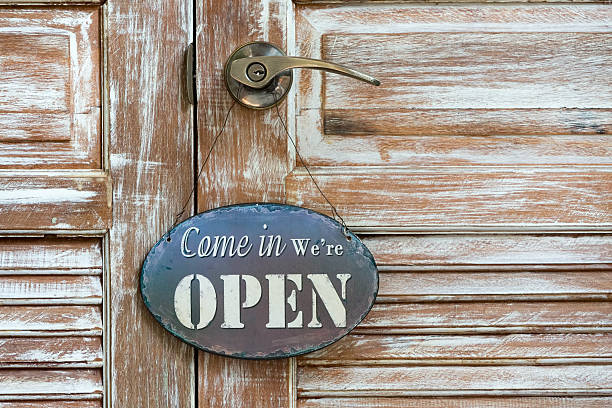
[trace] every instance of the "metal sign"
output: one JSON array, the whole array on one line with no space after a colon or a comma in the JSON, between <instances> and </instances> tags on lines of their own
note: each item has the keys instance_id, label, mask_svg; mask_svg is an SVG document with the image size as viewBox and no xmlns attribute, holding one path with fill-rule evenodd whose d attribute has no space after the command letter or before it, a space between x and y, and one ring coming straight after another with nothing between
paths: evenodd
<instances>
[{"instance_id":1,"label":"metal sign","mask_svg":"<svg viewBox=\"0 0 612 408\"><path fill-rule=\"evenodd\" d=\"M188 219L163 236L149 253L143 265L141 277L141 294L148 309L163 327L182 340L206 351L228 356L255 359L289 357L313 351L335 342L354 328L366 315L373 305L378 289L378 272L372 254L357 237L332 218L304 208L275 204L243 204L213 209Z\"/></svg>"}]
</instances>

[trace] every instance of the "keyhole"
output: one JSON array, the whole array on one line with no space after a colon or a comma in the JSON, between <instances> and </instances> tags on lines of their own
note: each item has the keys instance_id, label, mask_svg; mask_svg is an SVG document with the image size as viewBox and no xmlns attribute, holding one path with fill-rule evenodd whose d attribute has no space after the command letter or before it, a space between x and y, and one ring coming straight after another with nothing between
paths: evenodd
<instances>
[{"instance_id":1,"label":"keyhole","mask_svg":"<svg viewBox=\"0 0 612 408\"><path fill-rule=\"evenodd\" d=\"M250 65L249 65L247 69L247 75L250 80L254 82L258 82L262 80L263 80L266 75L266 69L264 65L260 63L254 63Z\"/></svg>"}]
</instances>

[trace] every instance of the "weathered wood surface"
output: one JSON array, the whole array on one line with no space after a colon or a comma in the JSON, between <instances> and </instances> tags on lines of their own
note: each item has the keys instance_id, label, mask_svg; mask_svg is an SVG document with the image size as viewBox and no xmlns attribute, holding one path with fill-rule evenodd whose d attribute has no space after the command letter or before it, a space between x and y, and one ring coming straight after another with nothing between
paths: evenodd
<instances>
[{"instance_id":1,"label":"weathered wood surface","mask_svg":"<svg viewBox=\"0 0 612 408\"><path fill-rule=\"evenodd\" d=\"M0 238L0 274L34 274L38 275L47 274L69 275L67 274L101 275L102 265L102 255L101 240L97 238L39 238L35 237L21 238L12 238Z\"/></svg>"},{"instance_id":2,"label":"weathered wood surface","mask_svg":"<svg viewBox=\"0 0 612 408\"><path fill-rule=\"evenodd\" d=\"M463 367L455 366L393 367L372 367L350 366L332 367L304 366L298 368L298 391L306 397L354 396L411 396L423 395L431 396L454 395L524 395L528 396L547 395L609 395L612 388L612 371L609 365L577 365L575 366L505 366Z\"/></svg>"},{"instance_id":3,"label":"weathered wood surface","mask_svg":"<svg viewBox=\"0 0 612 408\"><path fill-rule=\"evenodd\" d=\"M284 202L284 178L289 170L286 140L275 109L259 112L235 106L229 117L227 126L198 182L197 212L218 206L246 202ZM212 1L198 2L197 28L198 36L197 64L198 68L197 87L199 96L198 107L199 165L204 160L214 138L219 131L232 99L224 85L223 66L227 57L238 47L249 41L264 40L284 48L288 46L286 35L289 3L283 0L268 0L260 1L243 0L230 4ZM295 398L291 390L289 361L285 359L265 362L230 359L198 352L198 404L200 408L232 406L236 408L260 406L289 407ZM288 117L285 107L281 105L280 112L285 121Z\"/></svg>"},{"instance_id":4,"label":"weathered wood surface","mask_svg":"<svg viewBox=\"0 0 612 408\"><path fill-rule=\"evenodd\" d=\"M0 401L6 399L56 399L58 393L86 395L101 390L103 357L102 344L102 284L101 273L103 262L100 238L69 238L8 237L0 239ZM63 371L46 371L55 368Z\"/></svg>"},{"instance_id":5,"label":"weathered wood surface","mask_svg":"<svg viewBox=\"0 0 612 408\"><path fill-rule=\"evenodd\" d=\"M84 400L70 401L66 400L60 401L42 401L38 400L20 401L0 402L0 408L102 408L102 399L98 400Z\"/></svg>"},{"instance_id":6,"label":"weathered wood surface","mask_svg":"<svg viewBox=\"0 0 612 408\"><path fill-rule=\"evenodd\" d=\"M102 347L102 341L100 337L88 337L74 336L69 337L25 338L0 338L0 367L4 368L17 366L22 367L39 367L72 366L102 367L103 360Z\"/></svg>"},{"instance_id":7,"label":"weathered wood surface","mask_svg":"<svg viewBox=\"0 0 612 408\"><path fill-rule=\"evenodd\" d=\"M453 168L435 170L385 169L317 168L312 171L314 177L349 225L354 227L369 226L397 227L415 225L494 225L500 227L504 225L610 225L612 220L612 172L607 168L562 169L529 168L517 169L484 169L464 168L459 171ZM287 189L288 201L294 204L307 206L320 212L329 212L329 207L303 169L296 169L287 179Z\"/></svg>"},{"instance_id":8,"label":"weathered wood surface","mask_svg":"<svg viewBox=\"0 0 612 408\"><path fill-rule=\"evenodd\" d=\"M14 303L26 304L30 303L35 304L102 304L102 283L100 277L96 276L48 276L15 275L11 276L0 276L0 305Z\"/></svg>"},{"instance_id":9,"label":"weathered wood surface","mask_svg":"<svg viewBox=\"0 0 612 408\"><path fill-rule=\"evenodd\" d=\"M506 364L510 365L555 364L573 362L605 361L612 362L612 335L608 333L594 334L522 334L475 336L438 335L426 336L391 335L378 336L358 335L350 334L331 346L299 358L300 365L431 365L477 365Z\"/></svg>"},{"instance_id":10,"label":"weathered wood surface","mask_svg":"<svg viewBox=\"0 0 612 408\"><path fill-rule=\"evenodd\" d=\"M376 304L362 323L355 329L354 333L374 333L378 334L389 333L473 333L534 332L538 333L571 331L582 332L593 332L610 331L612 327L612 303L608 302L516 302L512 303L496 302L467 302L465 303L427 303L405 304Z\"/></svg>"},{"instance_id":11,"label":"weathered wood surface","mask_svg":"<svg viewBox=\"0 0 612 408\"><path fill-rule=\"evenodd\" d=\"M612 15L609 7L593 5L484 7L478 6L443 7L387 5L361 7L297 7L296 54L334 61L377 76L383 85L375 87L339 76L303 71L297 79L297 125L302 153L311 165L403 165L414 166L475 165L610 164L611 139L601 136L609 133L612 120L610 86L612 37L609 29Z\"/></svg>"},{"instance_id":12,"label":"weathered wood surface","mask_svg":"<svg viewBox=\"0 0 612 408\"><path fill-rule=\"evenodd\" d=\"M194 349L181 342L162 328L148 312L139 295L139 275L143 259L161 235L167 231L188 197L193 185L192 111L185 94L184 51L192 39L192 2L185 0L154 2L138 2L127 0L110 0L105 4L107 27L105 32L108 50L107 68L109 97L108 104L110 151L110 164L115 202L109 238L110 292L107 329L111 339L110 345L107 399L115 407L189 407L194 405Z\"/></svg>"},{"instance_id":13,"label":"weathered wood surface","mask_svg":"<svg viewBox=\"0 0 612 408\"><path fill-rule=\"evenodd\" d=\"M454 398L433 397L429 398L376 398L361 397L357 398L325 398L299 399L298 408L335 408L339 407L348 408L494 408L531 408L535 407L542 408L608 408L612 403L612 398L606 397L512 397L494 398L488 397Z\"/></svg>"},{"instance_id":14,"label":"weathered wood surface","mask_svg":"<svg viewBox=\"0 0 612 408\"><path fill-rule=\"evenodd\" d=\"M3 215L0 221L0 230L93 230L104 231L110 224L112 201L112 188L110 180L105 174L96 172L90 175L82 176L77 174L72 176L65 174L34 177L0 175L0 205Z\"/></svg>"},{"instance_id":15,"label":"weathered wood surface","mask_svg":"<svg viewBox=\"0 0 612 408\"><path fill-rule=\"evenodd\" d=\"M372 252L378 265L382 267L396 268L400 270L423 271L457 270L504 271L565 270L576 271L594 269L609 269L612 264L612 234L575 233L559 234L540 234L525 232L513 234L437 234L433 233L414 235L365 235L360 238Z\"/></svg>"},{"instance_id":16,"label":"weathered wood surface","mask_svg":"<svg viewBox=\"0 0 612 408\"><path fill-rule=\"evenodd\" d=\"M0 72L0 168L101 168L101 147L100 37L99 9L94 7L73 7L45 9L0 9L0 46L2 58L2 68Z\"/></svg>"},{"instance_id":17,"label":"weathered wood surface","mask_svg":"<svg viewBox=\"0 0 612 408\"><path fill-rule=\"evenodd\" d=\"M293 2L299 5L311 5L315 6L328 4L337 6L338 5L359 5L364 3L379 4L399 4L422 3L474 3L474 0L443 0L439 1L435 0L367 0L367 2L362 0L293 0ZM552 0L538 0L534 1L526 0L482 0L477 3L528 3L605 3L605 0L564 0L560 1Z\"/></svg>"},{"instance_id":18,"label":"weathered wood surface","mask_svg":"<svg viewBox=\"0 0 612 408\"><path fill-rule=\"evenodd\" d=\"M478 272L474 273L400 272L393 271L380 273L377 301L387 303L394 302L475 301L492 300L496 301L541 300L612 300L612 272L576 272L571 270L560 272L517 272L509 270L501 273Z\"/></svg>"},{"instance_id":19,"label":"weathered wood surface","mask_svg":"<svg viewBox=\"0 0 612 408\"><path fill-rule=\"evenodd\" d=\"M31 395L53 397L54 394L74 394L77 396L80 394L96 394L102 397L102 375L101 370L95 369L51 370L15 369L0 370L0 388L2 391L2 398L13 396L33 396Z\"/></svg>"},{"instance_id":20,"label":"weathered wood surface","mask_svg":"<svg viewBox=\"0 0 612 408\"><path fill-rule=\"evenodd\" d=\"M0 336L4 331L17 332L23 332L27 336L29 331L55 332L70 331L102 331L102 315L101 307L97 306L0 306Z\"/></svg>"},{"instance_id":21,"label":"weathered wood surface","mask_svg":"<svg viewBox=\"0 0 612 408\"><path fill-rule=\"evenodd\" d=\"M105 2L105 0L0 0L0 5L25 5L29 6L42 5L46 6L49 5L59 5L70 6L72 9L79 5L97 4L101 4Z\"/></svg>"}]
</instances>

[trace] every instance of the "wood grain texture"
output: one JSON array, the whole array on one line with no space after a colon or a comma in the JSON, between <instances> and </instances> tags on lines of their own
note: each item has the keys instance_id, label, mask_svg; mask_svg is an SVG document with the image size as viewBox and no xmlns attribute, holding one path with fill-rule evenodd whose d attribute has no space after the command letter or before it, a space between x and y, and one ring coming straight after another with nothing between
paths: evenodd
<instances>
[{"instance_id":1,"label":"wood grain texture","mask_svg":"<svg viewBox=\"0 0 612 408\"><path fill-rule=\"evenodd\" d=\"M53 238L49 237L41 238L0 238L0 275L23 274L65 274L101 275L102 263L102 255L101 240L97 238Z\"/></svg>"},{"instance_id":2,"label":"wood grain texture","mask_svg":"<svg viewBox=\"0 0 612 408\"><path fill-rule=\"evenodd\" d=\"M0 240L0 400L17 398L21 399L27 393L31 399L56 399L55 393L84 394L98 393L102 383L102 281L101 277L102 261L101 238L19 238L7 237ZM50 306L59 304L66 305L98 305L94 306ZM63 371L51 372L44 369L62 369ZM69 384L73 384L71 391L66 391Z\"/></svg>"},{"instance_id":3,"label":"wood grain texture","mask_svg":"<svg viewBox=\"0 0 612 408\"><path fill-rule=\"evenodd\" d=\"M186 99L184 84L184 52L191 40L193 2L184 0L152 2L137 2L126 0L108 0L105 5L107 25L105 33L108 50L108 99L110 171L114 186L113 220L109 237L110 293L108 315L110 341L108 402L114 407L191 407L194 403L193 348L181 342L162 328L149 313L139 295L139 276L143 259L162 234L166 232L188 197L193 185L192 110Z\"/></svg>"},{"instance_id":4,"label":"wood grain texture","mask_svg":"<svg viewBox=\"0 0 612 408\"><path fill-rule=\"evenodd\" d=\"M81 365L91 367L102 367L103 360L102 347L102 341L100 337L82 337L18 338L0 338L0 367L4 368L17 366L22 367L48 367Z\"/></svg>"},{"instance_id":5,"label":"wood grain texture","mask_svg":"<svg viewBox=\"0 0 612 408\"><path fill-rule=\"evenodd\" d=\"M74 7L76 5L98 4L102 4L106 0L0 0L0 5L25 5L29 6L40 5L62 5Z\"/></svg>"},{"instance_id":6,"label":"wood grain texture","mask_svg":"<svg viewBox=\"0 0 612 408\"><path fill-rule=\"evenodd\" d=\"M73 7L69 9L1 9L0 14L0 45L2 60L2 69L0 73L0 168L101 168L101 151L100 24L98 7Z\"/></svg>"},{"instance_id":7,"label":"wood grain texture","mask_svg":"<svg viewBox=\"0 0 612 408\"><path fill-rule=\"evenodd\" d=\"M478 272L474 273L442 273L430 272L422 273L393 271L380 273L379 278L379 290L376 301L383 303L432 302L439 301L448 302L486 300L498 301L543 300L612 300L612 272L575 272L570 270L561 272L516 272L509 270L499 273Z\"/></svg>"},{"instance_id":8,"label":"wood grain texture","mask_svg":"<svg viewBox=\"0 0 612 408\"><path fill-rule=\"evenodd\" d=\"M367 0L368 3L375 4L399 4L422 3L474 3L470 0L444 0L440 1L430 0ZM533 3L605 3L604 0L593 1L589 0L564 0L562 1L544 0L531 1L527 0L483 0L478 3L524 3L528 2ZM294 3L301 5L323 5L327 4L334 5L358 5L366 2L362 0L293 0Z\"/></svg>"},{"instance_id":9,"label":"wood grain texture","mask_svg":"<svg viewBox=\"0 0 612 408\"><path fill-rule=\"evenodd\" d=\"M0 304L102 304L102 283L100 277L94 276L51 276L14 275L10 276L0 276Z\"/></svg>"},{"instance_id":10,"label":"wood grain texture","mask_svg":"<svg viewBox=\"0 0 612 408\"><path fill-rule=\"evenodd\" d=\"M6 176L0 175L0 205L4 215L0 221L0 230L103 230L110 225L112 198L110 179L103 173L97 173L90 176L50 176L36 177Z\"/></svg>"},{"instance_id":11,"label":"wood grain texture","mask_svg":"<svg viewBox=\"0 0 612 408\"><path fill-rule=\"evenodd\" d=\"M0 336L3 331L23 332L26 336L28 331L46 331L51 332L74 331L83 331L102 330L102 315L100 306L0 306Z\"/></svg>"},{"instance_id":12,"label":"wood grain texture","mask_svg":"<svg viewBox=\"0 0 612 408\"><path fill-rule=\"evenodd\" d=\"M231 113L227 126L198 182L198 212L222 205L257 201L284 202L284 178L288 172L287 144L275 109L259 112L236 106ZM233 100L225 88L222 68L227 57L238 47L249 41L268 41L282 48L286 48L287 13L291 3L281 0L269 0L259 1L242 0L230 3L215 1L198 2L197 31L197 64L198 68L197 85L199 95L198 110L199 164L205 158ZM288 359L263 362L231 359L198 352L198 403L201 408L230 406L237 408L260 406L290 407L295 396L291 392ZM285 106L280 106L280 113L286 121Z\"/></svg>"},{"instance_id":13,"label":"wood grain texture","mask_svg":"<svg viewBox=\"0 0 612 408\"><path fill-rule=\"evenodd\" d=\"M601 332L610 331L612 324L612 303L608 302L516 302L512 303L496 302L469 302L462 303L376 304L361 324L355 329L354 333L398 334L421 333L530 333L565 332L569 331L582 332Z\"/></svg>"},{"instance_id":14,"label":"wood grain texture","mask_svg":"<svg viewBox=\"0 0 612 408\"><path fill-rule=\"evenodd\" d=\"M607 365L582 365L578 366L531 366L452 367L328 367L306 366L298 368L298 389L302 396L310 397L349 396L411 396L424 395L431 396L454 395L521 395L531 396L546 395L593 395L610 393L612 382L612 370Z\"/></svg>"},{"instance_id":15,"label":"wood grain texture","mask_svg":"<svg viewBox=\"0 0 612 408\"><path fill-rule=\"evenodd\" d=\"M612 118L610 89L611 11L604 6L539 6L482 7L478 6L442 7L387 5L356 7L297 7L297 54L337 62L377 76L383 85L376 87L335 75L301 72L297 80L297 127L301 151L309 163L315 165L408 165L412 166L475 165L610 164L611 139L603 136L610 132Z\"/></svg>"},{"instance_id":16,"label":"wood grain texture","mask_svg":"<svg viewBox=\"0 0 612 408\"><path fill-rule=\"evenodd\" d=\"M606 168L592 168L588 170L560 169L514 169L510 170L442 169L435 171L403 169L385 170L354 170L343 168L315 168L313 174L320 186L350 226L355 227L367 226L448 225L540 225L610 225L612 214L609 204L612 199L612 173ZM303 169L296 169L287 179L287 193L289 202L299 205L305 205L317 211L329 212L328 206Z\"/></svg>"},{"instance_id":17,"label":"wood grain texture","mask_svg":"<svg viewBox=\"0 0 612 408\"><path fill-rule=\"evenodd\" d=\"M359 398L327 398L299 399L298 408L335 408L340 406L344 408L531 408L535 407L542 408L608 408L612 402L612 398L606 397L512 397L494 398L486 397L464 398L375 398L361 397Z\"/></svg>"},{"instance_id":18,"label":"wood grain texture","mask_svg":"<svg viewBox=\"0 0 612 408\"><path fill-rule=\"evenodd\" d=\"M31 401L20 401L0 402L0 408L102 408L102 400L87 400L69 401L65 400L61 401Z\"/></svg>"},{"instance_id":19,"label":"wood grain texture","mask_svg":"<svg viewBox=\"0 0 612 408\"><path fill-rule=\"evenodd\" d=\"M52 370L10 369L0 370L0 386L3 396L20 396L31 395L44 396L42 395L52 396L55 394L96 394L102 397L102 378L101 371L96 369Z\"/></svg>"},{"instance_id":20,"label":"wood grain texture","mask_svg":"<svg viewBox=\"0 0 612 408\"><path fill-rule=\"evenodd\" d=\"M299 358L300 365L421 365L482 365L501 364L516 365L584 363L595 360L612 362L612 334L512 334L508 335L470 336L436 335L428 336L387 335L356 335L350 334L331 346Z\"/></svg>"},{"instance_id":21,"label":"wood grain texture","mask_svg":"<svg viewBox=\"0 0 612 408\"><path fill-rule=\"evenodd\" d=\"M539 234L526 232L513 234L431 234L408 235L365 235L360 237L374 255L378 265L392 269L418 271L464 270L473 271L504 271L567 270L574 271L594 269L609 269L612 262L612 234L577 233L559 234Z\"/></svg>"}]
</instances>

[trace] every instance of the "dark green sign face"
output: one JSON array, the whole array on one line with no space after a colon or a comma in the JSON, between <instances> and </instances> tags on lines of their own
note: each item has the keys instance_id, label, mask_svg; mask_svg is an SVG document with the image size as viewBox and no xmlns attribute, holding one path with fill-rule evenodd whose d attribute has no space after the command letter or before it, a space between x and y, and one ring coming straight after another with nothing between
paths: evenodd
<instances>
[{"instance_id":1,"label":"dark green sign face","mask_svg":"<svg viewBox=\"0 0 612 408\"><path fill-rule=\"evenodd\" d=\"M366 315L373 305L378 289L378 272L372 255L359 239L334 220L322 214L299 207L275 204L247 204L218 208L197 215L183 222L161 238L148 255L143 265L141 277L141 292L146 306L163 327L182 340L206 351L233 357L260 359L287 357L310 352L335 342L354 328Z\"/></svg>"}]
</instances>

